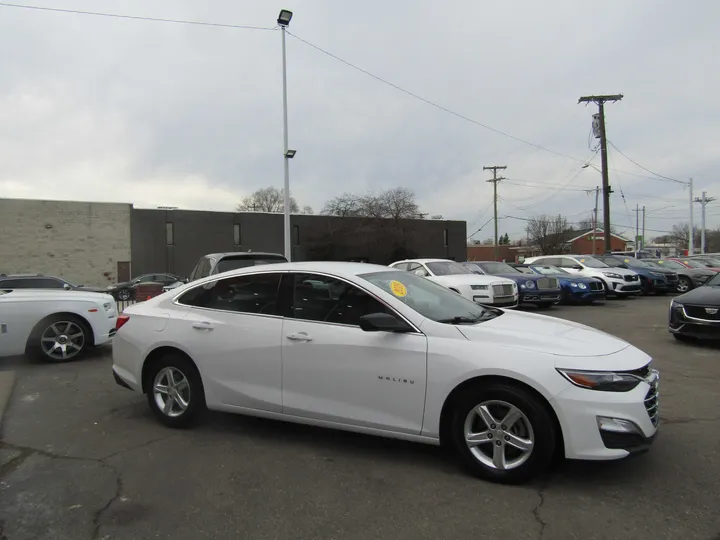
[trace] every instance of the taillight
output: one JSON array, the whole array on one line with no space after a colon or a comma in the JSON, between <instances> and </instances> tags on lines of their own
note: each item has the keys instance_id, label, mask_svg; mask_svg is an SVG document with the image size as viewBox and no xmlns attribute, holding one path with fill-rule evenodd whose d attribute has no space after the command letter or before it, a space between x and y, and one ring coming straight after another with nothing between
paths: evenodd
<instances>
[{"instance_id":1,"label":"taillight","mask_svg":"<svg viewBox=\"0 0 720 540\"><path fill-rule=\"evenodd\" d=\"M130 317L127 315L120 315L117 317L116 324L116 331L119 331L121 327L125 325L128 322Z\"/></svg>"}]
</instances>

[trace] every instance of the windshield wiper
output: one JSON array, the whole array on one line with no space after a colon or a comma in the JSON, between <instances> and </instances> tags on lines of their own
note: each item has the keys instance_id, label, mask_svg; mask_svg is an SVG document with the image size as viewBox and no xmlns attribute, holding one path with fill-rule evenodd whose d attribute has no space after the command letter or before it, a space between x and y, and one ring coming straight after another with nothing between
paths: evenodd
<instances>
[{"instance_id":1,"label":"windshield wiper","mask_svg":"<svg viewBox=\"0 0 720 540\"><path fill-rule=\"evenodd\" d=\"M440 319L436 322L447 324L473 324L479 322L482 318L482 316L476 317L457 316L452 318Z\"/></svg>"}]
</instances>

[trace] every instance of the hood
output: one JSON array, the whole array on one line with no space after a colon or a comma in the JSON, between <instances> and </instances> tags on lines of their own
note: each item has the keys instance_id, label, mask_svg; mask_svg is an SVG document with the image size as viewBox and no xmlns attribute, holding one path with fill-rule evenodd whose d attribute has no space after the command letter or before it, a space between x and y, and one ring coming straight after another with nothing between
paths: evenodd
<instances>
[{"instance_id":1,"label":"hood","mask_svg":"<svg viewBox=\"0 0 720 540\"><path fill-rule=\"evenodd\" d=\"M599 279L591 277L579 276L574 276L562 274L555 274L548 277L555 277L561 282L567 282L584 283L586 284L600 281Z\"/></svg>"},{"instance_id":2,"label":"hood","mask_svg":"<svg viewBox=\"0 0 720 540\"><path fill-rule=\"evenodd\" d=\"M479 284L484 285L505 283L507 284L513 281L501 277L475 274L455 274L457 275L439 276L431 276L432 279L445 285L466 285Z\"/></svg>"},{"instance_id":3,"label":"hood","mask_svg":"<svg viewBox=\"0 0 720 540\"><path fill-rule=\"evenodd\" d=\"M686 293L675 297L673 301L680 304L685 303L699 305L713 306L714 307L720 306L720 287L716 286L702 286Z\"/></svg>"},{"instance_id":4,"label":"hood","mask_svg":"<svg viewBox=\"0 0 720 540\"><path fill-rule=\"evenodd\" d=\"M133 284L130 282L121 282L113 284L109 287L110 289L125 288L130 286Z\"/></svg>"},{"instance_id":5,"label":"hood","mask_svg":"<svg viewBox=\"0 0 720 540\"><path fill-rule=\"evenodd\" d=\"M514 311L505 311L503 315L489 321L475 325L457 325L458 329L468 340L485 344L496 344L500 347L518 349L520 355L522 351L543 353L560 357L588 358L612 355L629 347L627 342L596 329L576 323L553 317ZM624 366L620 369L633 369Z\"/></svg>"},{"instance_id":6,"label":"hood","mask_svg":"<svg viewBox=\"0 0 720 540\"><path fill-rule=\"evenodd\" d=\"M672 269L666 268L659 268L653 267L651 268L647 268L646 270L650 272L655 272L665 274L678 274L678 271Z\"/></svg>"}]
</instances>

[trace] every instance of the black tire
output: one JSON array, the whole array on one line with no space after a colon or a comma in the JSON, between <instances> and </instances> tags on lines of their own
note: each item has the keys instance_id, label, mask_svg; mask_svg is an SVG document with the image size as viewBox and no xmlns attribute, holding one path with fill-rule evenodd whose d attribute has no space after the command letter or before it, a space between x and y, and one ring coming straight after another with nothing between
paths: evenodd
<instances>
[{"instance_id":1,"label":"black tire","mask_svg":"<svg viewBox=\"0 0 720 540\"><path fill-rule=\"evenodd\" d=\"M547 404L531 392L517 385L507 382L494 382L473 386L462 394L455 402L450 426L453 447L460 457L462 465L474 475L485 480L499 483L516 484L525 482L545 471L551 463L555 453L557 436L555 425ZM493 431L487 439L494 441L477 445L476 449L481 453L490 452L494 453L497 443L505 449L505 443L498 436L506 440L511 435L518 437L530 438L533 442L532 448L524 462L513 468L507 469L500 469L482 462L469 447L465 438L466 423L473 423L481 418L470 415L482 403L491 403L487 408L495 415L501 417L504 403L518 409L525 416L514 425L508 426L504 432L500 423L496 423L494 430L483 421L469 427L471 432ZM533 434L524 429L525 434L510 433L518 427L523 427L528 421ZM520 452L511 444L507 444L507 452Z\"/></svg>"},{"instance_id":2,"label":"black tire","mask_svg":"<svg viewBox=\"0 0 720 540\"><path fill-rule=\"evenodd\" d=\"M644 278L641 278L641 290L640 294L644 296L645 296L649 295L652 291L652 286L648 280Z\"/></svg>"},{"instance_id":3,"label":"black tire","mask_svg":"<svg viewBox=\"0 0 720 540\"><path fill-rule=\"evenodd\" d=\"M188 427L198 421L206 409L204 390L201 377L194 364L185 356L175 353L168 353L148 366L146 385L148 403L152 411L161 423L172 428L183 428ZM162 393L158 399L156 388L156 382L165 387L169 386L167 379L167 369L172 370L174 380L176 384L175 393L187 404L184 409L174 397L168 413L164 412L159 402L167 403L167 397L163 397ZM188 384L180 388L183 380Z\"/></svg>"},{"instance_id":4,"label":"black tire","mask_svg":"<svg viewBox=\"0 0 720 540\"><path fill-rule=\"evenodd\" d=\"M121 289L116 292L116 297L118 300L125 301L132 299L133 295L133 291L129 289Z\"/></svg>"},{"instance_id":5,"label":"black tire","mask_svg":"<svg viewBox=\"0 0 720 540\"><path fill-rule=\"evenodd\" d=\"M677 292L683 293L688 292L693 289L693 283L689 278L684 276L679 276L678 284L676 288Z\"/></svg>"},{"instance_id":6,"label":"black tire","mask_svg":"<svg viewBox=\"0 0 720 540\"><path fill-rule=\"evenodd\" d=\"M32 331L27 343L26 350L29 355L46 362L57 363L63 363L79 359L90 349L94 346L93 333L85 321L74 315L58 315L49 316L38 323ZM55 337L55 342L48 341Z\"/></svg>"}]
</instances>

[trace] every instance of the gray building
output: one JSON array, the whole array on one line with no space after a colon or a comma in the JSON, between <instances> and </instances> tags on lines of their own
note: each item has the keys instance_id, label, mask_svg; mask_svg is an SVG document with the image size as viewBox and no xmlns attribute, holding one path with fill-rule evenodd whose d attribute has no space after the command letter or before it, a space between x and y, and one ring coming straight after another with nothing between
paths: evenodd
<instances>
[{"instance_id":1,"label":"gray building","mask_svg":"<svg viewBox=\"0 0 720 540\"><path fill-rule=\"evenodd\" d=\"M0 273L40 273L61 277L78 284L101 286L145 273L166 272L188 277L198 259L207 253L233 251L259 251L283 253L283 214L245 213L133 208L133 204L12 199L0 199ZM385 264L407 257L432 257L466 260L466 223L462 221L432 220L381 220L305 215L292 215L291 220L293 260L354 260Z\"/></svg>"}]
</instances>

